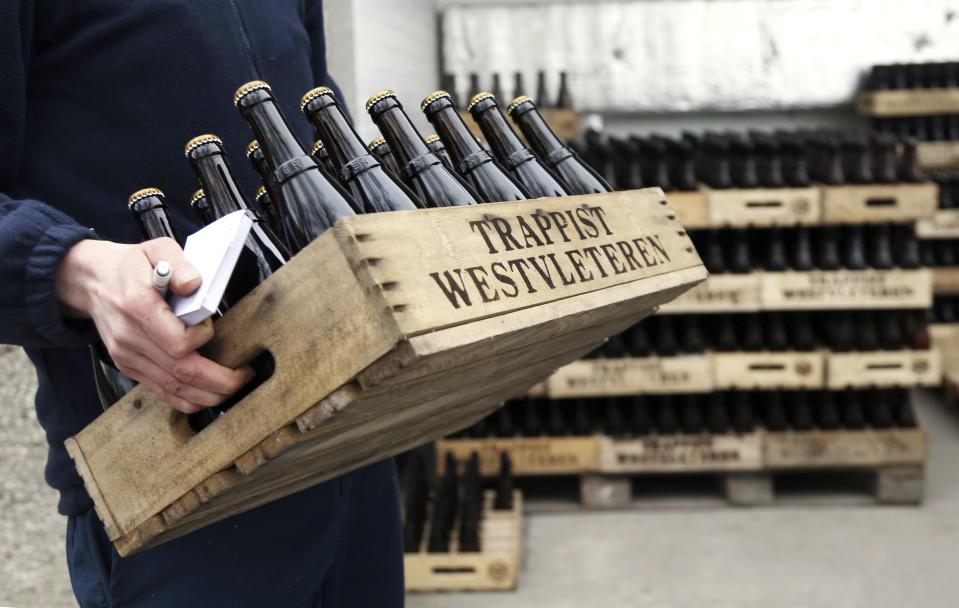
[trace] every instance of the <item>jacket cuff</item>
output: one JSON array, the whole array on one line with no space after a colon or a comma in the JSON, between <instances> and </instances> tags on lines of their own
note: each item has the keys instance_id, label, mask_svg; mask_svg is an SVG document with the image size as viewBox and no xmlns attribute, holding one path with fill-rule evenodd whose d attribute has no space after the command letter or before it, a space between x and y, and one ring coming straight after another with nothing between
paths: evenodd
<instances>
[{"instance_id":1,"label":"jacket cuff","mask_svg":"<svg viewBox=\"0 0 959 608\"><path fill-rule=\"evenodd\" d=\"M38 334L55 345L61 347L75 347L87 345L95 341L97 335L94 324L90 321L65 318L55 292L55 281L57 268L72 246L84 239L99 239L98 235L92 229L73 224L57 224L48 228L38 240L26 262L25 301L29 321Z\"/></svg>"}]
</instances>

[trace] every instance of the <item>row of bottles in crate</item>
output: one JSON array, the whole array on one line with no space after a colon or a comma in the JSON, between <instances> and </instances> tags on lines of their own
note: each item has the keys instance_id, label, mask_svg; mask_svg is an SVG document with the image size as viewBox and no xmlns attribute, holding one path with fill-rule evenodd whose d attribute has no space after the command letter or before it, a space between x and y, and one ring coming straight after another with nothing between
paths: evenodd
<instances>
[{"instance_id":1,"label":"row of bottles in crate","mask_svg":"<svg viewBox=\"0 0 959 608\"><path fill-rule=\"evenodd\" d=\"M863 85L864 89L869 91L890 90L900 90L959 87L959 62L921 62L917 63L877 64L872 67Z\"/></svg>"},{"instance_id":2,"label":"row of bottles in crate","mask_svg":"<svg viewBox=\"0 0 959 608\"><path fill-rule=\"evenodd\" d=\"M451 73L444 74L441 79L441 88L449 92L458 107L465 107L467 103L462 103L485 91L492 93L496 99L504 99L528 96L534 99L537 106L541 108L555 108L572 109L573 103L566 71L561 71L555 76L540 69L537 73L535 93L527 88L523 72L513 72L512 97L506 97L503 80L499 72L491 72L482 84L480 74L473 72L469 73L465 95L460 94L463 88L459 86L457 77ZM548 86L554 78L553 87ZM550 92L555 90L555 96Z\"/></svg>"},{"instance_id":3,"label":"row of bottles in crate","mask_svg":"<svg viewBox=\"0 0 959 608\"><path fill-rule=\"evenodd\" d=\"M773 432L785 431L889 429L916 427L916 420L907 389L878 389L858 390L849 389L841 391L720 391L704 394L556 399L518 399L509 401L497 412L456 434L451 438L483 438L589 436L598 433L616 438L684 434L742 434L764 429Z\"/></svg>"},{"instance_id":4,"label":"row of bottles in crate","mask_svg":"<svg viewBox=\"0 0 959 608\"><path fill-rule=\"evenodd\" d=\"M745 133L727 132L683 133L677 138L654 135L644 137L633 135L622 137L590 129L584 134L583 141L574 144L583 159L601 174L617 190L656 186L666 191L692 191L702 184L714 189L805 187L818 183L831 185L912 182L924 181L925 177L919 163L916 141L909 139L903 140L888 134L872 134L856 131L808 130L761 132L752 130Z\"/></svg>"},{"instance_id":5,"label":"row of bottles in crate","mask_svg":"<svg viewBox=\"0 0 959 608\"><path fill-rule=\"evenodd\" d=\"M408 460L403 470L404 520L404 549L408 554L422 551L427 523L430 531L426 540L426 551L430 553L449 553L453 538L458 539L457 550L462 553L477 552L481 549L481 528L484 503L483 480L480 475L478 454L474 451L464 465L462 476L458 471L457 463L452 454L447 453L443 475L437 481L435 489L426 458L420 450L407 453ZM500 470L495 480L495 495L492 506L493 510L511 510L513 506L513 481L510 457L504 453L500 459Z\"/></svg>"},{"instance_id":6,"label":"row of bottles in crate","mask_svg":"<svg viewBox=\"0 0 959 608\"><path fill-rule=\"evenodd\" d=\"M959 322L959 296L955 295L934 295L933 306L929 314L929 322L940 324L947 323L955 323Z\"/></svg>"},{"instance_id":7,"label":"row of bottles in crate","mask_svg":"<svg viewBox=\"0 0 959 608\"><path fill-rule=\"evenodd\" d=\"M821 347L836 352L916 349L928 350L927 310L865 310L859 311L837 310L809 312L804 311L695 315L656 315L609 339L588 357L610 358L664 356L701 353L707 351L731 352L786 351L810 351Z\"/></svg>"},{"instance_id":8,"label":"row of bottles in crate","mask_svg":"<svg viewBox=\"0 0 959 608\"><path fill-rule=\"evenodd\" d=\"M933 115L885 117L876 117L872 119L871 124L873 131L886 136L890 136L902 139L913 138L918 141L950 141L959 140L959 114L937 114Z\"/></svg>"},{"instance_id":9,"label":"row of bottles in crate","mask_svg":"<svg viewBox=\"0 0 959 608\"><path fill-rule=\"evenodd\" d=\"M714 229L690 231L690 236L710 273L748 273L755 270L778 271L792 270L799 271L845 269L849 270L905 268L916 268L922 265L937 265L940 255L937 248L930 249L931 253L925 255L912 223L882 223L865 225L859 224L818 226L775 227L764 229Z\"/></svg>"}]
</instances>

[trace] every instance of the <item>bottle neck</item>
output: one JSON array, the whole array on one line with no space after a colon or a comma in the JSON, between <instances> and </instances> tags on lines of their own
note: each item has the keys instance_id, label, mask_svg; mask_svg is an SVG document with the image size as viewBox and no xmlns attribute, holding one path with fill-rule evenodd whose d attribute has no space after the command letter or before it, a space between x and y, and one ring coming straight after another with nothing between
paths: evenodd
<instances>
[{"instance_id":1,"label":"bottle neck","mask_svg":"<svg viewBox=\"0 0 959 608\"><path fill-rule=\"evenodd\" d=\"M401 107L397 104L376 115L374 121L387 141L390 149L397 159L399 168L405 167L411 160L430 152L419 133Z\"/></svg>"},{"instance_id":2,"label":"bottle neck","mask_svg":"<svg viewBox=\"0 0 959 608\"><path fill-rule=\"evenodd\" d=\"M498 106L494 104L487 108L472 113L475 121L476 121L493 151L501 159L508 159L512 155L525 149L522 143L507 122Z\"/></svg>"},{"instance_id":3,"label":"bottle neck","mask_svg":"<svg viewBox=\"0 0 959 608\"><path fill-rule=\"evenodd\" d=\"M452 105L447 102L443 106L428 113L427 117L434 126L447 148L448 153L456 164L461 165L472 155L479 153L486 155Z\"/></svg>"},{"instance_id":4,"label":"bottle neck","mask_svg":"<svg viewBox=\"0 0 959 608\"><path fill-rule=\"evenodd\" d=\"M558 138L535 108L531 108L521 112L514 112L513 117L532 149L542 158L546 158L552 153L566 147L562 141Z\"/></svg>"},{"instance_id":5,"label":"bottle neck","mask_svg":"<svg viewBox=\"0 0 959 608\"><path fill-rule=\"evenodd\" d=\"M243 115L250 125L266 158L266 163L271 172L292 159L306 155L305 149L292 132L279 108L272 99L267 99L243 109Z\"/></svg>"},{"instance_id":6,"label":"bottle neck","mask_svg":"<svg viewBox=\"0 0 959 608\"><path fill-rule=\"evenodd\" d=\"M149 240L166 237L171 238L180 243L179 237L174 228L165 207L156 205L141 211L134 211L134 215L145 240Z\"/></svg>"},{"instance_id":7,"label":"bottle neck","mask_svg":"<svg viewBox=\"0 0 959 608\"><path fill-rule=\"evenodd\" d=\"M193 165L216 218L222 217L232 212L249 209L249 205L236 183L226 157L221 154L213 154L193 159Z\"/></svg>"},{"instance_id":8,"label":"bottle neck","mask_svg":"<svg viewBox=\"0 0 959 608\"><path fill-rule=\"evenodd\" d=\"M309 113L309 117L313 125L320 134L324 143L324 148L330 155L337 169L341 168L353 159L370 154L365 146L336 103L327 102L327 104Z\"/></svg>"},{"instance_id":9,"label":"bottle neck","mask_svg":"<svg viewBox=\"0 0 959 608\"><path fill-rule=\"evenodd\" d=\"M261 148L257 148L250 156L250 160L253 165L255 170L262 180L264 185L268 188L270 187L270 181L271 173L267 161L266 156Z\"/></svg>"}]
</instances>

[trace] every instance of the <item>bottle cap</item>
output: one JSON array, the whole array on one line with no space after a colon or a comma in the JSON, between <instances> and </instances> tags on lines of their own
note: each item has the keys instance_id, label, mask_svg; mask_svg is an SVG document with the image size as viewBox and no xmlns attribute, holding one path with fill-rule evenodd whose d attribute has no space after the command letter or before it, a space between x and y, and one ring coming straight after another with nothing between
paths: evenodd
<instances>
[{"instance_id":1,"label":"bottle cap","mask_svg":"<svg viewBox=\"0 0 959 608\"><path fill-rule=\"evenodd\" d=\"M255 195L255 199L258 200L267 194L265 187L261 185L257 190Z\"/></svg>"},{"instance_id":2,"label":"bottle cap","mask_svg":"<svg viewBox=\"0 0 959 608\"><path fill-rule=\"evenodd\" d=\"M251 158L256 151L259 150L259 144L258 140L253 140L247 145L246 150L246 155L248 159Z\"/></svg>"},{"instance_id":3,"label":"bottle cap","mask_svg":"<svg viewBox=\"0 0 959 608\"><path fill-rule=\"evenodd\" d=\"M320 150L324 148L324 144L321 140L317 139L314 143L311 149L311 155L316 155L316 153Z\"/></svg>"},{"instance_id":4,"label":"bottle cap","mask_svg":"<svg viewBox=\"0 0 959 608\"><path fill-rule=\"evenodd\" d=\"M495 102L495 96L491 93L487 91L482 91L473 96L470 100L467 106L467 111L471 111L474 105L483 100L488 99L493 99Z\"/></svg>"},{"instance_id":5,"label":"bottle cap","mask_svg":"<svg viewBox=\"0 0 959 608\"><path fill-rule=\"evenodd\" d=\"M372 95L367 101L365 106L367 111L376 103L380 101L389 97L396 98L395 92L390 89L386 89Z\"/></svg>"},{"instance_id":6,"label":"bottle cap","mask_svg":"<svg viewBox=\"0 0 959 608\"><path fill-rule=\"evenodd\" d=\"M222 146L223 144L222 140L214 134L204 134L193 138L187 142L184 149L185 155L189 157L191 152L198 147L205 144L212 143Z\"/></svg>"},{"instance_id":7,"label":"bottle cap","mask_svg":"<svg viewBox=\"0 0 959 608\"><path fill-rule=\"evenodd\" d=\"M520 105L526 102L532 103L532 100L529 96L523 95L516 98L508 105L507 109L507 113L512 114L515 109Z\"/></svg>"},{"instance_id":8,"label":"bottle cap","mask_svg":"<svg viewBox=\"0 0 959 608\"><path fill-rule=\"evenodd\" d=\"M328 95L332 97L335 97L334 91L330 88L325 86L321 86L310 90L301 98L300 105L300 109L303 110L308 103L322 95Z\"/></svg>"},{"instance_id":9,"label":"bottle cap","mask_svg":"<svg viewBox=\"0 0 959 608\"><path fill-rule=\"evenodd\" d=\"M430 104L440 99L444 98L451 99L451 95L446 91L442 90L438 90L430 94L423 99L420 106L421 110L425 110Z\"/></svg>"},{"instance_id":10,"label":"bottle cap","mask_svg":"<svg viewBox=\"0 0 959 608\"><path fill-rule=\"evenodd\" d=\"M201 188L194 192L190 200L190 205L192 206L196 204L199 200L205 198L205 191Z\"/></svg>"},{"instance_id":11,"label":"bottle cap","mask_svg":"<svg viewBox=\"0 0 959 608\"><path fill-rule=\"evenodd\" d=\"M136 191L128 197L128 207L132 207L137 202L145 198L157 196L160 197L165 197L164 193L159 189L150 187Z\"/></svg>"},{"instance_id":12,"label":"bottle cap","mask_svg":"<svg viewBox=\"0 0 959 608\"><path fill-rule=\"evenodd\" d=\"M430 134L423 137L424 142L428 144L435 142L440 140L440 138L437 134L433 133L434 134Z\"/></svg>"},{"instance_id":13,"label":"bottle cap","mask_svg":"<svg viewBox=\"0 0 959 608\"><path fill-rule=\"evenodd\" d=\"M372 151L379 146L386 143L386 139L382 136L378 136L369 142L368 147L368 151Z\"/></svg>"},{"instance_id":14,"label":"bottle cap","mask_svg":"<svg viewBox=\"0 0 959 608\"><path fill-rule=\"evenodd\" d=\"M240 100L246 95L256 90L262 90L272 91L272 90L268 83L260 80L255 80L247 83L238 88L233 97L234 105L238 105Z\"/></svg>"}]
</instances>

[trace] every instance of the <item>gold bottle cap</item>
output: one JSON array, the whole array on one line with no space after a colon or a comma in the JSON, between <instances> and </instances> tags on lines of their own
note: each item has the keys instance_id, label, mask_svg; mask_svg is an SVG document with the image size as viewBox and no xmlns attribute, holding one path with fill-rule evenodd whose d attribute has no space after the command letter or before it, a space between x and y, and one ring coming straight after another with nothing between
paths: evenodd
<instances>
[{"instance_id":1,"label":"gold bottle cap","mask_svg":"<svg viewBox=\"0 0 959 608\"><path fill-rule=\"evenodd\" d=\"M507 108L507 113L511 114L517 107L523 103L528 102L532 102L532 100L529 96L524 95L517 97L511 101Z\"/></svg>"},{"instance_id":2,"label":"gold bottle cap","mask_svg":"<svg viewBox=\"0 0 959 608\"><path fill-rule=\"evenodd\" d=\"M128 207L132 207L137 202L145 198L154 196L165 197L164 193L159 189L151 187L139 190L130 195L128 199Z\"/></svg>"},{"instance_id":3,"label":"gold bottle cap","mask_svg":"<svg viewBox=\"0 0 959 608\"><path fill-rule=\"evenodd\" d=\"M433 133L434 134L429 134L423 137L424 142L428 144L435 142L440 140L440 138L437 134Z\"/></svg>"},{"instance_id":4,"label":"gold bottle cap","mask_svg":"<svg viewBox=\"0 0 959 608\"><path fill-rule=\"evenodd\" d=\"M420 106L421 110L425 110L427 106L436 101L445 97L446 98L450 99L451 95L447 91L443 90L438 90L425 97L422 101Z\"/></svg>"},{"instance_id":5,"label":"gold bottle cap","mask_svg":"<svg viewBox=\"0 0 959 608\"><path fill-rule=\"evenodd\" d=\"M214 134L204 134L195 137L188 141L184 149L185 155L189 156L194 149L204 144L210 143L214 143L222 146L223 144L222 140Z\"/></svg>"},{"instance_id":6,"label":"gold bottle cap","mask_svg":"<svg viewBox=\"0 0 959 608\"><path fill-rule=\"evenodd\" d=\"M376 148L381 145L385 144L386 142L385 138L381 135L375 138L369 142L368 146L368 150L372 152Z\"/></svg>"},{"instance_id":7,"label":"gold bottle cap","mask_svg":"<svg viewBox=\"0 0 959 608\"><path fill-rule=\"evenodd\" d=\"M385 89L372 95L367 101L365 106L367 111L376 103L388 97L396 98L395 92L390 89Z\"/></svg>"},{"instance_id":8,"label":"gold bottle cap","mask_svg":"<svg viewBox=\"0 0 959 608\"><path fill-rule=\"evenodd\" d=\"M234 105L238 105L239 101L246 95L256 90L264 89L271 92L272 90L269 84L260 80L255 80L247 83L238 88L233 97Z\"/></svg>"},{"instance_id":9,"label":"gold bottle cap","mask_svg":"<svg viewBox=\"0 0 959 608\"><path fill-rule=\"evenodd\" d=\"M205 198L205 191L201 188L194 192L190 200L190 205L192 206L196 204L199 200Z\"/></svg>"},{"instance_id":10,"label":"gold bottle cap","mask_svg":"<svg viewBox=\"0 0 959 608\"><path fill-rule=\"evenodd\" d=\"M255 199L258 200L267 194L265 187L261 185L257 190L255 195Z\"/></svg>"},{"instance_id":11,"label":"gold bottle cap","mask_svg":"<svg viewBox=\"0 0 959 608\"><path fill-rule=\"evenodd\" d=\"M474 105L483 100L488 99L493 99L495 102L495 96L491 93L487 91L482 91L473 96L470 100L467 106L467 111L471 111Z\"/></svg>"},{"instance_id":12,"label":"gold bottle cap","mask_svg":"<svg viewBox=\"0 0 959 608\"><path fill-rule=\"evenodd\" d=\"M330 87L322 86L310 90L301 98L300 105L301 112L308 103L322 95L328 95L335 98L334 92Z\"/></svg>"},{"instance_id":13,"label":"gold bottle cap","mask_svg":"<svg viewBox=\"0 0 959 608\"><path fill-rule=\"evenodd\" d=\"M324 148L324 144L321 140L317 139L314 143L311 149L311 155L316 155L316 153L320 150Z\"/></svg>"},{"instance_id":14,"label":"gold bottle cap","mask_svg":"<svg viewBox=\"0 0 959 608\"><path fill-rule=\"evenodd\" d=\"M247 158L251 158L255 152L260 148L258 140L253 140L247 145L246 150L246 154Z\"/></svg>"}]
</instances>

